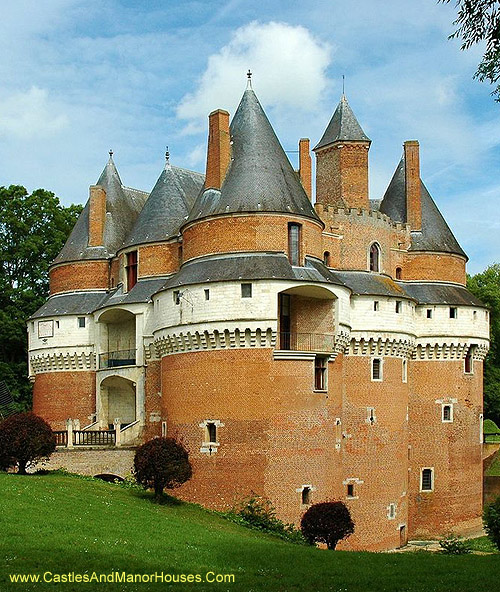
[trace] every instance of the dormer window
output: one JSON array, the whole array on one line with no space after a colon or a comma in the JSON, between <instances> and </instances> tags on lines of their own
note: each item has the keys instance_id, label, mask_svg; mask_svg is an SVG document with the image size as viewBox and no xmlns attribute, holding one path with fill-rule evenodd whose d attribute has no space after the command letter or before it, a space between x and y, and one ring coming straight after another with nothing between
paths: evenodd
<instances>
[{"instance_id":1,"label":"dormer window","mask_svg":"<svg viewBox=\"0 0 500 592\"><path fill-rule=\"evenodd\" d=\"M379 272L380 270L380 248L377 243L373 243L370 248L369 255L369 267L370 271Z\"/></svg>"},{"instance_id":2,"label":"dormer window","mask_svg":"<svg viewBox=\"0 0 500 592\"><path fill-rule=\"evenodd\" d=\"M330 267L330 253L327 251L325 251L323 257L323 262L325 266Z\"/></svg>"},{"instance_id":3,"label":"dormer window","mask_svg":"<svg viewBox=\"0 0 500 592\"><path fill-rule=\"evenodd\" d=\"M296 266L300 266L300 243L301 225L294 223L288 223L288 240L289 260L291 265Z\"/></svg>"},{"instance_id":4,"label":"dormer window","mask_svg":"<svg viewBox=\"0 0 500 592\"><path fill-rule=\"evenodd\" d=\"M402 268L400 267L396 267L395 274L395 276L397 280L401 280L402 278Z\"/></svg>"}]
</instances>

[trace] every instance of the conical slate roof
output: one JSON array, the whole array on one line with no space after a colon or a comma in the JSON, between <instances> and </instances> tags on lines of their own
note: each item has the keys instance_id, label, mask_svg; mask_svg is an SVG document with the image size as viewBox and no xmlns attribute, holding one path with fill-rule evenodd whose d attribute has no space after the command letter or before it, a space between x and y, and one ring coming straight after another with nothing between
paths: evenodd
<instances>
[{"instance_id":1,"label":"conical slate roof","mask_svg":"<svg viewBox=\"0 0 500 592\"><path fill-rule=\"evenodd\" d=\"M457 241L423 182L421 183L422 231L411 231L412 242L410 250L454 253L467 257ZM406 189L405 174L405 162L403 156L390 182L380 206L379 211L389 216L394 222L407 223Z\"/></svg>"},{"instance_id":2,"label":"conical slate roof","mask_svg":"<svg viewBox=\"0 0 500 592\"><path fill-rule=\"evenodd\" d=\"M314 148L314 151L338 141L359 141L372 142L363 131L354 114L344 94L343 94L339 103L322 137L318 143Z\"/></svg>"},{"instance_id":3,"label":"conical slate roof","mask_svg":"<svg viewBox=\"0 0 500 592\"><path fill-rule=\"evenodd\" d=\"M139 244L165 240L178 234L180 227L185 221L195 201L203 186L204 178L202 174L173 166L167 162L165 166L129 235L124 242L123 247Z\"/></svg>"},{"instance_id":4,"label":"conical slate roof","mask_svg":"<svg viewBox=\"0 0 500 592\"><path fill-rule=\"evenodd\" d=\"M274 212L300 215L319 220L315 211L284 151L253 90L249 87L245 92L231 123L230 130L232 145L232 159L220 191L215 189L208 189L199 196L193 207L189 221L215 215L240 212Z\"/></svg>"},{"instance_id":5,"label":"conical slate roof","mask_svg":"<svg viewBox=\"0 0 500 592\"><path fill-rule=\"evenodd\" d=\"M105 259L115 254L122 243L123 237L129 232L145 202L149 194L144 192L123 186L111 155L96 184L103 187L106 192L106 218L103 242L103 246L93 247L88 247L89 237L89 218L90 200L88 200L61 252L55 259L53 264L86 259Z\"/></svg>"}]
</instances>

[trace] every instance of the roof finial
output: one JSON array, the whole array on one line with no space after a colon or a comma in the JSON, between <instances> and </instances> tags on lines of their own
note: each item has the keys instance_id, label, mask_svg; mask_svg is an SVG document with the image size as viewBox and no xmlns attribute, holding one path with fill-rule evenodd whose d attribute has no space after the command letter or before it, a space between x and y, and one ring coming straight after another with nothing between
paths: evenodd
<instances>
[{"instance_id":1,"label":"roof finial","mask_svg":"<svg viewBox=\"0 0 500 592\"><path fill-rule=\"evenodd\" d=\"M169 156L170 158L169 148L167 144L166 148L165 159L166 157L166 162L169 163Z\"/></svg>"},{"instance_id":2,"label":"roof finial","mask_svg":"<svg viewBox=\"0 0 500 592\"><path fill-rule=\"evenodd\" d=\"M346 97L345 96L345 76L343 73L342 78L342 96Z\"/></svg>"},{"instance_id":3,"label":"roof finial","mask_svg":"<svg viewBox=\"0 0 500 592\"><path fill-rule=\"evenodd\" d=\"M111 161L113 160L112 156L113 158L113 151L111 148L109 151L109 160Z\"/></svg>"},{"instance_id":4,"label":"roof finial","mask_svg":"<svg viewBox=\"0 0 500 592\"><path fill-rule=\"evenodd\" d=\"M252 89L252 85L251 81L252 73L250 69L248 69L247 74L247 90L250 89Z\"/></svg>"}]
</instances>

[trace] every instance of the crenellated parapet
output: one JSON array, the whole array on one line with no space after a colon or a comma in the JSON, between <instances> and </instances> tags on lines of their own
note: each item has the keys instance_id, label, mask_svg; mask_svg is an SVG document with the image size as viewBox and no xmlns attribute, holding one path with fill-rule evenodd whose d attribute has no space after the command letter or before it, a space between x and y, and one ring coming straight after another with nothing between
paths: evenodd
<instances>
[{"instance_id":1,"label":"crenellated parapet","mask_svg":"<svg viewBox=\"0 0 500 592\"><path fill-rule=\"evenodd\" d=\"M483 340L479 343L476 341L468 339L469 340L445 341L441 340L433 342L423 343L417 343L412 353L412 359L417 360L464 360L470 352L473 360L484 361L489 349L488 344Z\"/></svg>"},{"instance_id":2,"label":"crenellated parapet","mask_svg":"<svg viewBox=\"0 0 500 592\"><path fill-rule=\"evenodd\" d=\"M31 355L29 359L31 374L37 374L46 372L69 371L88 371L96 370L96 356L93 350L88 349L76 351L73 349L65 351L61 351L61 347L56 351L41 353L35 353Z\"/></svg>"},{"instance_id":3,"label":"crenellated parapet","mask_svg":"<svg viewBox=\"0 0 500 592\"><path fill-rule=\"evenodd\" d=\"M414 340L407 336L398 336L382 338L374 336L375 337L351 337L349 344L348 355L355 356L387 356L405 358L411 357L415 344Z\"/></svg>"}]
</instances>

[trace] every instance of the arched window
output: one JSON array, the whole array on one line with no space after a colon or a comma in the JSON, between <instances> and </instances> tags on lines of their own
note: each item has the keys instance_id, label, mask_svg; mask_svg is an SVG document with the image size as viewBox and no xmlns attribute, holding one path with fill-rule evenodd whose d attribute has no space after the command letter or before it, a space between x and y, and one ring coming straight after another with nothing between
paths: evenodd
<instances>
[{"instance_id":1,"label":"arched window","mask_svg":"<svg viewBox=\"0 0 500 592\"><path fill-rule=\"evenodd\" d=\"M400 267L396 267L396 279L400 280L401 278L402 280L402 268Z\"/></svg>"},{"instance_id":2,"label":"arched window","mask_svg":"<svg viewBox=\"0 0 500 592\"><path fill-rule=\"evenodd\" d=\"M380 248L377 243L373 243L370 248L369 259L369 267L370 271L380 272Z\"/></svg>"},{"instance_id":3,"label":"arched window","mask_svg":"<svg viewBox=\"0 0 500 592\"><path fill-rule=\"evenodd\" d=\"M323 255L323 261L325 266L329 267L330 265L330 253L327 251L325 251Z\"/></svg>"}]
</instances>

